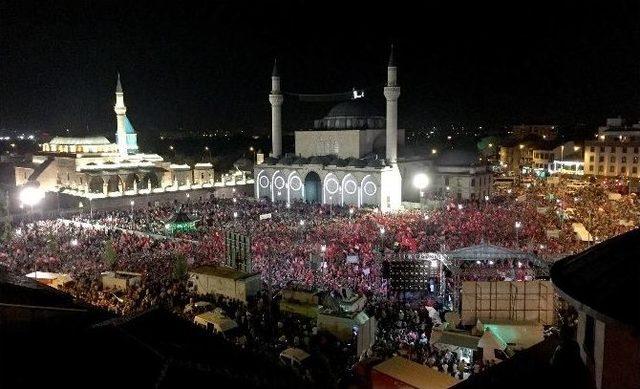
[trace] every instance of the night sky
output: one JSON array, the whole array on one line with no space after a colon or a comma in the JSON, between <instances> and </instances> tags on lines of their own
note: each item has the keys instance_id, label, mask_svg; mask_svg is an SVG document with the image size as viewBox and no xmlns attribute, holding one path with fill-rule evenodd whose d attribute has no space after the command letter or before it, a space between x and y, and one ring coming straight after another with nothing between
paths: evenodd
<instances>
[{"instance_id":1,"label":"night sky","mask_svg":"<svg viewBox=\"0 0 640 389\"><path fill-rule=\"evenodd\" d=\"M278 57L285 92L327 93L348 91L353 87L373 89L367 95L380 106L390 43L396 44L402 95L400 99L400 127L413 128L429 125L467 124L499 127L516 123L552 123L570 126L580 123L595 126L611 116L621 115L636 120L640 115L640 13L637 2L600 1L601 5L587 5L582 2L518 2L489 6L484 2L428 1L433 4L400 8L401 1L355 3L319 1L241 3L237 1L191 4L133 1L120 3L103 1L82 2L52 1L41 4L0 0L0 128L57 132L64 128L112 133L116 127L113 106L116 71L121 72L129 118L140 132L188 129L268 130L270 123L268 95L273 57ZM287 130L312 126L312 120L320 117L332 104L300 103L285 95L283 124Z\"/></svg>"}]
</instances>

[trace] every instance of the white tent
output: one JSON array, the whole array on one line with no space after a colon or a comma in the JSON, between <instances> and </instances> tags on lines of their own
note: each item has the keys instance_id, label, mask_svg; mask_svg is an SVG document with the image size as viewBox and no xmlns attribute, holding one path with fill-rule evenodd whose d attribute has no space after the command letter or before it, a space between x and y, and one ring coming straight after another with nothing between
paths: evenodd
<instances>
[{"instance_id":1,"label":"white tent","mask_svg":"<svg viewBox=\"0 0 640 389\"><path fill-rule=\"evenodd\" d=\"M194 323L209 328L210 325L218 332L223 333L238 327L237 323L233 320L228 317L220 310L216 309L216 311L209 311L195 316Z\"/></svg>"},{"instance_id":2,"label":"white tent","mask_svg":"<svg viewBox=\"0 0 640 389\"><path fill-rule=\"evenodd\" d=\"M478 342L478 347L482 348L483 352L483 361L487 361L492 360L496 362L502 360L496 356L496 350L501 350L499 351L505 352L507 345L505 342L493 333L490 328L487 328L483 334Z\"/></svg>"},{"instance_id":3,"label":"white tent","mask_svg":"<svg viewBox=\"0 0 640 389\"><path fill-rule=\"evenodd\" d=\"M622 195L618 193L610 192L608 194L608 199L614 201L619 201L622 197Z\"/></svg>"},{"instance_id":4,"label":"white tent","mask_svg":"<svg viewBox=\"0 0 640 389\"><path fill-rule=\"evenodd\" d=\"M588 231L582 223L572 223L572 228L573 230L576 234L578 239L582 241L591 241L592 239L590 232Z\"/></svg>"}]
</instances>

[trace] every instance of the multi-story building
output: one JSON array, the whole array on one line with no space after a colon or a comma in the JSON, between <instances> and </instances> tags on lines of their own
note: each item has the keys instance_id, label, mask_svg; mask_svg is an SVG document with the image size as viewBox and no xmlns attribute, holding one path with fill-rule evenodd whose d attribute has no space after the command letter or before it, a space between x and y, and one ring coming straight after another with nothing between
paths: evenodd
<instances>
[{"instance_id":1,"label":"multi-story building","mask_svg":"<svg viewBox=\"0 0 640 389\"><path fill-rule=\"evenodd\" d=\"M547 171L552 173L583 174L583 163L582 152L583 148L579 145L572 141L562 143L543 141L525 141L518 143L508 143L500 147L500 164L508 170L513 171Z\"/></svg>"},{"instance_id":2,"label":"multi-story building","mask_svg":"<svg viewBox=\"0 0 640 389\"><path fill-rule=\"evenodd\" d=\"M451 196L457 200L479 200L491 194L492 182L492 174L485 163L483 163L475 153L462 151L451 151L443 154L432 168L433 183L430 189L435 193L442 195L446 194Z\"/></svg>"},{"instance_id":3,"label":"multi-story building","mask_svg":"<svg viewBox=\"0 0 640 389\"><path fill-rule=\"evenodd\" d=\"M607 119L607 125L599 128L594 140L585 141L584 160L585 174L608 177L631 177L636 178L640 177L640 124L635 124L631 126L627 126L621 118Z\"/></svg>"}]
</instances>

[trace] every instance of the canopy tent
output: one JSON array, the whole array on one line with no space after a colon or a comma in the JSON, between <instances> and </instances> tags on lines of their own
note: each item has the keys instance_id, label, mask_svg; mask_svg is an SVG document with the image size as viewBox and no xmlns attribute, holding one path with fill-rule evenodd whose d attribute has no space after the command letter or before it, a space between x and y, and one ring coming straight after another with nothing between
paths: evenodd
<instances>
[{"instance_id":1,"label":"canopy tent","mask_svg":"<svg viewBox=\"0 0 640 389\"><path fill-rule=\"evenodd\" d=\"M48 272L36 271L27 274L26 277L34 279L43 284L45 284L55 288L57 288L69 282L73 281L70 275L66 273L58 273Z\"/></svg>"},{"instance_id":2,"label":"canopy tent","mask_svg":"<svg viewBox=\"0 0 640 389\"><path fill-rule=\"evenodd\" d=\"M544 273L548 273L548 265L543 261L532 254L507 248L497 246L485 243L480 243L482 244L462 248L446 252L446 257L449 262L456 261L473 261L504 260L509 259L530 261ZM450 266L446 261L444 265Z\"/></svg>"},{"instance_id":3,"label":"canopy tent","mask_svg":"<svg viewBox=\"0 0 640 389\"><path fill-rule=\"evenodd\" d=\"M196 231L196 223L198 220L190 216L185 212L181 210L177 210L170 218L165 221L165 229L171 234L182 232L191 232Z\"/></svg>"}]
</instances>

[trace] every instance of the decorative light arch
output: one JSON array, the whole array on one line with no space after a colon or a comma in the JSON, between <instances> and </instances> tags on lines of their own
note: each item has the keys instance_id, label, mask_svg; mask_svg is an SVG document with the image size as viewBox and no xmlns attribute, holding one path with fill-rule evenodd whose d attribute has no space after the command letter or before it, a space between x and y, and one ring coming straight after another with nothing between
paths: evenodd
<instances>
[{"instance_id":1,"label":"decorative light arch","mask_svg":"<svg viewBox=\"0 0 640 389\"><path fill-rule=\"evenodd\" d=\"M284 188L284 178L281 176L277 176L281 178L282 178L282 187L278 188L275 182L277 174L280 173L280 170L276 170L272 175L271 180L271 198L272 202L275 202L276 197L275 196L275 190Z\"/></svg>"},{"instance_id":2,"label":"decorative light arch","mask_svg":"<svg viewBox=\"0 0 640 389\"><path fill-rule=\"evenodd\" d=\"M351 195L356 194L356 201L358 208L360 205L358 185L354 177L350 172L343 177L341 187L341 205L344 206L345 195Z\"/></svg>"},{"instance_id":3,"label":"decorative light arch","mask_svg":"<svg viewBox=\"0 0 640 389\"><path fill-rule=\"evenodd\" d=\"M295 170L288 174L287 183L287 203L291 203L291 191L298 191L302 190L302 199L304 202L304 196L305 196L303 188L303 184L301 179Z\"/></svg>"},{"instance_id":4,"label":"decorative light arch","mask_svg":"<svg viewBox=\"0 0 640 389\"><path fill-rule=\"evenodd\" d=\"M376 195L378 188L373 179L371 175L366 175L361 182L359 196L359 201L360 205L364 204L364 198L370 198Z\"/></svg>"},{"instance_id":5,"label":"decorative light arch","mask_svg":"<svg viewBox=\"0 0 640 389\"><path fill-rule=\"evenodd\" d=\"M332 196L337 195L341 188L340 183L335 173L328 173L325 177L323 181L323 204L327 204L327 195Z\"/></svg>"},{"instance_id":6,"label":"decorative light arch","mask_svg":"<svg viewBox=\"0 0 640 389\"><path fill-rule=\"evenodd\" d=\"M255 189L256 193L256 199L260 199L260 194L261 190L265 189L269 190L270 185L270 181L266 174L265 170L262 170L257 174L256 179Z\"/></svg>"}]
</instances>

